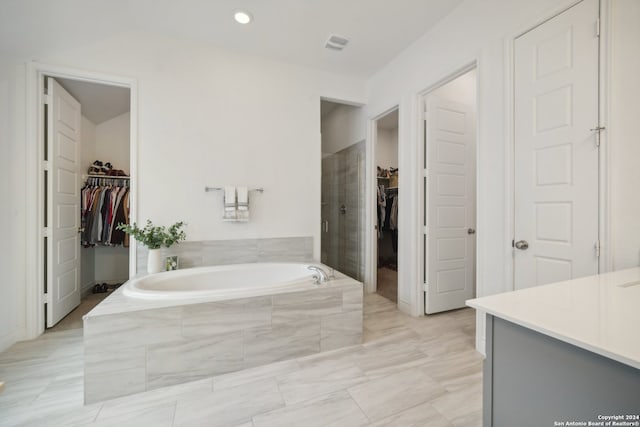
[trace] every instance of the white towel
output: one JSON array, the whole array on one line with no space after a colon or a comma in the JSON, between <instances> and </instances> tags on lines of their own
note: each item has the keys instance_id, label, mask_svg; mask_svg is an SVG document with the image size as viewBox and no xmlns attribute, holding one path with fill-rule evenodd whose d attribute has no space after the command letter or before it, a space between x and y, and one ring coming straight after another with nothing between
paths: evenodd
<instances>
[{"instance_id":1,"label":"white towel","mask_svg":"<svg viewBox=\"0 0 640 427\"><path fill-rule=\"evenodd\" d=\"M229 221L233 221L237 219L237 212L236 189L234 186L225 186L224 191L225 191L224 198L224 205L223 220Z\"/></svg>"},{"instance_id":2,"label":"white towel","mask_svg":"<svg viewBox=\"0 0 640 427\"><path fill-rule=\"evenodd\" d=\"M248 188L246 187L237 187L237 221L249 221L249 209Z\"/></svg>"}]
</instances>

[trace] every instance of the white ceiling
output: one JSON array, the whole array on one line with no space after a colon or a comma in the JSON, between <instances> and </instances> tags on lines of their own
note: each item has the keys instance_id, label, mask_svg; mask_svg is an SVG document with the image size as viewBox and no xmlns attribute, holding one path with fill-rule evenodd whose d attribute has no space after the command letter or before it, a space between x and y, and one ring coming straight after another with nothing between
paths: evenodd
<instances>
[{"instance_id":1,"label":"white ceiling","mask_svg":"<svg viewBox=\"0 0 640 427\"><path fill-rule=\"evenodd\" d=\"M455 8L462 0L186 0L179 1L169 0L0 0L0 53L36 58L49 50L89 43L124 31L133 30L169 35L242 52L336 72L366 77L378 70ZM352 40L344 51L338 52L324 48L325 41L332 32ZM240 8L250 11L255 19L251 24L242 26L233 21L233 12Z\"/></svg>"},{"instance_id":2,"label":"white ceiling","mask_svg":"<svg viewBox=\"0 0 640 427\"><path fill-rule=\"evenodd\" d=\"M96 125L123 114L130 111L130 90L126 88L85 82L59 78L55 78L76 100L80 102L82 115Z\"/></svg>"}]
</instances>

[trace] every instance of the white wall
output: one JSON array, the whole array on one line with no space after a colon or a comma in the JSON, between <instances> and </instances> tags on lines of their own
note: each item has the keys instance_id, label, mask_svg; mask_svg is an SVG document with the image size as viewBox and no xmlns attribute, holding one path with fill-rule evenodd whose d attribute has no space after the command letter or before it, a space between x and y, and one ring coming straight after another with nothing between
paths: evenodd
<instances>
[{"instance_id":1,"label":"white wall","mask_svg":"<svg viewBox=\"0 0 640 427\"><path fill-rule=\"evenodd\" d=\"M377 143L375 152L376 154L376 166L380 166L384 169L388 169L391 167L398 168L398 128L392 129L377 128Z\"/></svg>"},{"instance_id":2,"label":"white wall","mask_svg":"<svg viewBox=\"0 0 640 427\"><path fill-rule=\"evenodd\" d=\"M506 228L511 200L506 184L509 174L507 167L508 140L506 135L507 59L507 40L558 12L572 1L542 0L534 2L524 0L488 0L482 1L465 1L436 26L367 81L367 117L373 118L396 105L400 105L399 166L404 176L418 177L419 94L477 60L478 104L478 203L477 244L478 262L477 279L478 295L488 295L512 289L512 280L507 273L511 262L510 234ZM619 92L627 91L637 76L638 29L633 27L640 21L637 0L615 0L616 17L613 28L614 42L620 43L622 37L634 46L613 45L614 71L625 78L611 78L618 81L618 95L613 87L612 100L618 111L625 110L624 114L617 115L618 125L612 117L611 126L623 131L622 121L629 124L624 133L638 151L637 139L633 141L635 123L632 118L640 115L637 92L629 93L623 98ZM615 260L614 265L638 265L638 239L640 223L637 201L620 210L620 204L637 197L637 190L630 192L631 188L637 187L638 168L633 169L631 163L639 156L627 156L626 147L619 146L621 153L613 154L612 170L622 169L612 177L612 186L616 186L612 217ZM400 303L419 299L420 237L420 191L418 179L410 180L403 178L402 195L406 208L399 212L401 222L406 225L399 237L399 284ZM622 178L621 173L632 173L634 178ZM616 184L625 179L630 185L623 187ZM612 139L617 130L611 129ZM612 147L619 142L611 140Z\"/></svg>"},{"instance_id":3,"label":"white wall","mask_svg":"<svg viewBox=\"0 0 640 427\"><path fill-rule=\"evenodd\" d=\"M321 119L321 136L322 152L323 156L333 154L351 145L364 140L366 137L366 129L364 112L364 108L342 104L337 106Z\"/></svg>"},{"instance_id":4,"label":"white wall","mask_svg":"<svg viewBox=\"0 0 640 427\"><path fill-rule=\"evenodd\" d=\"M362 85L357 81L300 67L244 56L173 40L132 33L87 48L48 56L41 61L137 77L139 84L139 221L149 218L162 225L184 219L188 224L187 233L190 240L229 239L310 235L317 238L319 231L320 166L319 101L321 95L337 98L362 100ZM251 194L252 220L248 225L221 222L222 196L218 193L204 193L206 186L244 185L265 187L264 194Z\"/></svg>"},{"instance_id":5,"label":"white wall","mask_svg":"<svg viewBox=\"0 0 640 427\"><path fill-rule=\"evenodd\" d=\"M11 99L10 82L3 71L4 64L0 62L0 111L0 206L0 236L5 236L4 242L0 247L0 293L0 352L14 341L16 323L15 314L15 305L11 303L15 298L15 289L11 281L11 271L12 267L10 255L15 248L10 238L11 234L11 221L13 211L10 207L11 185L12 178L11 173L11 149L10 118Z\"/></svg>"},{"instance_id":6,"label":"white wall","mask_svg":"<svg viewBox=\"0 0 640 427\"><path fill-rule=\"evenodd\" d=\"M546 14L557 1L549 0L535 2L502 0L489 0L481 2L465 1L440 23L418 40L368 81L368 117L374 117L396 105L400 105L399 130L399 167L404 178L400 192L406 208L399 212L399 221L407 225L400 231L399 242L399 295L400 302L408 303L417 297L418 272L421 264L419 240L420 232L419 179L409 180L409 176L419 177L418 140L419 94L474 61L478 61L478 82L480 95L478 172L479 176L478 235L478 295L486 295L506 290L505 265L509 238L505 234L505 170L504 105L505 36L525 27ZM490 259L482 254L492 254Z\"/></svg>"},{"instance_id":7,"label":"white wall","mask_svg":"<svg viewBox=\"0 0 640 427\"><path fill-rule=\"evenodd\" d=\"M110 162L114 168L124 170L128 175L130 172L130 113L126 113L96 125L96 145L95 158L105 162Z\"/></svg>"},{"instance_id":8,"label":"white wall","mask_svg":"<svg viewBox=\"0 0 640 427\"><path fill-rule=\"evenodd\" d=\"M89 167L96 159L96 125L83 115L81 123L81 174L86 174Z\"/></svg>"},{"instance_id":9,"label":"white wall","mask_svg":"<svg viewBox=\"0 0 640 427\"><path fill-rule=\"evenodd\" d=\"M96 284L105 282L111 284L122 283L129 279L129 253L128 248L120 247L97 246L95 249L94 274Z\"/></svg>"},{"instance_id":10,"label":"white wall","mask_svg":"<svg viewBox=\"0 0 640 427\"><path fill-rule=\"evenodd\" d=\"M611 113L607 126L611 164L610 172L611 180L611 226L612 238L611 263L613 271L640 265L640 174L638 166L640 159L640 131L638 127L640 88L638 81L640 74L640 3L636 0L614 0L613 5L612 24L615 31L612 35L611 92Z\"/></svg>"},{"instance_id":11,"label":"white wall","mask_svg":"<svg viewBox=\"0 0 640 427\"><path fill-rule=\"evenodd\" d=\"M179 220L187 222L188 240L205 240L303 236L314 237L315 255L319 258L320 204L320 98L343 99L358 103L364 103L364 82L358 79L265 59L241 55L174 39L139 33L124 33L119 36L77 49L51 51L38 57L38 62L77 69L132 77L138 81L138 222L149 218L159 224L169 224ZM16 215L10 220L18 250L11 254L10 262L16 266L15 279L7 285L18 294L3 305L20 307L21 314L16 328L20 337L24 337L26 271L33 268L34 254L26 254L24 243L27 231L24 219L26 212L36 207L36 193L25 189L26 164L25 109L25 66L19 62L0 75L0 81L6 76L18 95L12 104L11 112L17 116L11 121L17 137L13 138L11 161L15 166L13 173L20 179L11 186ZM244 185L265 187L264 194L251 194L252 221L248 223L225 223L221 222L222 194L203 192L206 186Z\"/></svg>"},{"instance_id":12,"label":"white wall","mask_svg":"<svg viewBox=\"0 0 640 427\"><path fill-rule=\"evenodd\" d=\"M16 58L11 58L0 55L0 86L3 92L0 103L0 144L3 153L1 162L0 179L6 186L0 186L0 206L7 222L2 221L0 228L6 237L5 243L0 250L4 265L0 279L0 352L24 335L26 320L25 312L20 308L25 307L23 287L25 282L26 270L25 266L26 260L24 228L26 208L19 199L23 197L26 188L24 177L26 162L23 148L13 143L17 140L24 140L24 128L14 125L20 122L20 113L24 108L24 95L19 88L24 82L24 69ZM4 153L9 153L5 158Z\"/></svg>"}]
</instances>

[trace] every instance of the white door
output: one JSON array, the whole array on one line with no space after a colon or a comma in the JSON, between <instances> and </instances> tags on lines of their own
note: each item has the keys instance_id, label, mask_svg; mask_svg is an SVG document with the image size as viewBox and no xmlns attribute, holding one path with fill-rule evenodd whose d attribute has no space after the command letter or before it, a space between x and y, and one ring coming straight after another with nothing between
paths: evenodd
<instances>
[{"instance_id":1,"label":"white door","mask_svg":"<svg viewBox=\"0 0 640 427\"><path fill-rule=\"evenodd\" d=\"M47 327L52 327L74 308L80 304L80 251L79 230L80 225L79 162L79 153L81 117L81 108L79 103L52 78L47 78L48 90L47 127L47 147L49 167L47 193L51 197L47 203L48 213L47 228L48 232L47 249Z\"/></svg>"},{"instance_id":2,"label":"white door","mask_svg":"<svg viewBox=\"0 0 640 427\"><path fill-rule=\"evenodd\" d=\"M598 127L598 47L597 24L599 9L598 0L584 0L568 10L519 37L515 42L515 156L514 181L515 191L514 270L515 290L598 273L598 134L591 129Z\"/></svg>"},{"instance_id":3,"label":"white door","mask_svg":"<svg viewBox=\"0 0 640 427\"><path fill-rule=\"evenodd\" d=\"M426 222L427 251L426 256L427 281L426 285L425 312L429 314L464 307L466 300L474 297L475 287L475 220L476 216L475 161L476 134L475 127L475 115L472 107L440 98L433 95L427 95L426 133L427 171Z\"/></svg>"}]
</instances>

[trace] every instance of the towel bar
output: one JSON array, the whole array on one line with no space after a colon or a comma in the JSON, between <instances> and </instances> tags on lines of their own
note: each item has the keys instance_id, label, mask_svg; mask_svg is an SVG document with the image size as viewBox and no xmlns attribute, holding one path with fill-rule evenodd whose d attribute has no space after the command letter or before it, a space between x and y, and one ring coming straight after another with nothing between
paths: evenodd
<instances>
[{"instance_id":1,"label":"towel bar","mask_svg":"<svg viewBox=\"0 0 640 427\"><path fill-rule=\"evenodd\" d=\"M221 187L210 187L206 186L205 188L205 192L218 191L222 191L225 189ZM264 192L264 188L254 188L252 189L247 190L249 191L253 191L262 193Z\"/></svg>"}]
</instances>

